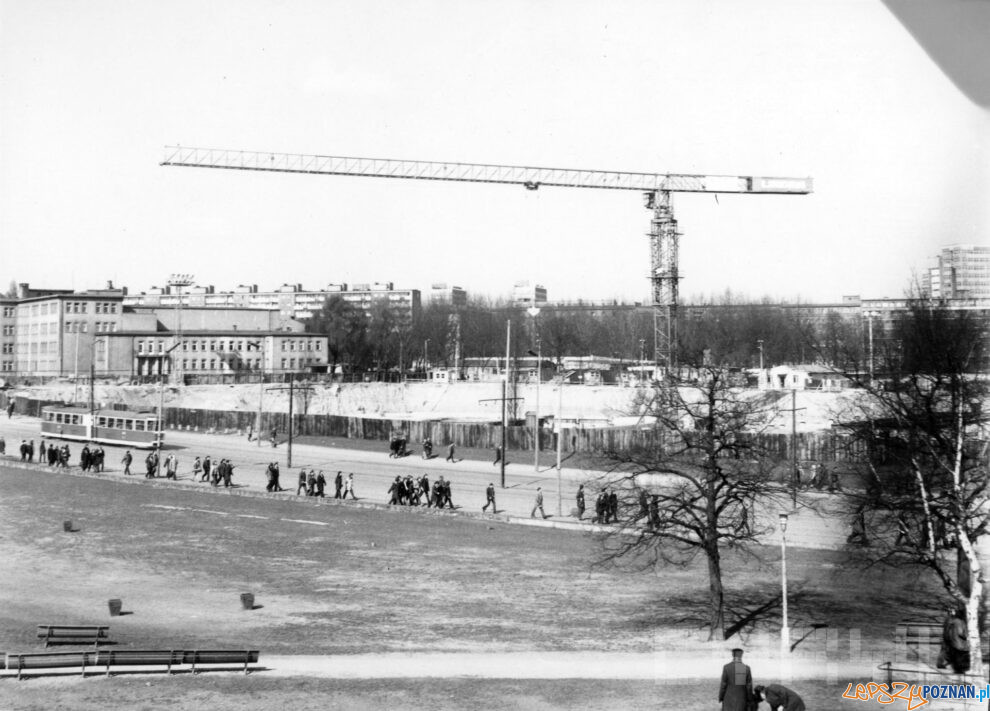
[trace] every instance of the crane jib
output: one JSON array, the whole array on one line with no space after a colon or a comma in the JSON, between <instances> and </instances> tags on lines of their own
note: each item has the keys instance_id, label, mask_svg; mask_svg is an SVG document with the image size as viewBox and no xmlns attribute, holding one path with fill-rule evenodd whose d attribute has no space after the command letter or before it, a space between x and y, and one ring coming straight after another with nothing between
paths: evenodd
<instances>
[{"instance_id":1,"label":"crane jib","mask_svg":"<svg viewBox=\"0 0 990 711\"><path fill-rule=\"evenodd\" d=\"M163 165L168 166L334 175L522 185L531 190L546 186L620 190L727 193L805 194L812 192L812 180L808 178L671 174L460 163L273 153L212 149L169 147Z\"/></svg>"}]
</instances>

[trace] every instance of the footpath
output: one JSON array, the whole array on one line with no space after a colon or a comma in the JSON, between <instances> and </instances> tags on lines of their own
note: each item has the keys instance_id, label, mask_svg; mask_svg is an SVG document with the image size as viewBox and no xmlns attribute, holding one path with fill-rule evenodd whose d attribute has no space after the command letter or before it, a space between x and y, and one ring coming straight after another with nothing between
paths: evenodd
<instances>
[{"instance_id":1,"label":"footpath","mask_svg":"<svg viewBox=\"0 0 990 711\"><path fill-rule=\"evenodd\" d=\"M433 482L439 475L451 482L454 510L444 510L448 515L475 516L515 524L584 532L614 531L616 527L593 524L595 495L611 476L605 471L563 466L558 475L557 468L541 465L537 472L531 452L508 452L503 488L500 467L487 460L461 458L456 452L454 462L445 461L446 449L427 460L416 454L390 459L385 442L378 451L349 447L332 442L329 446L293 443L290 468L286 442L273 448L268 441L248 441L244 436L171 430L167 434L163 457L172 454L178 458L178 479L144 479L144 450L133 450L132 476L124 476L121 462L124 447L106 447L105 472L82 472L77 465L82 443L69 443L73 465L65 474L124 480L137 484L196 489L210 494L292 499L315 503L314 499L296 494L300 469L322 471L327 481L327 496L320 504L387 508L389 486L397 476L412 475L415 480L425 472ZM772 505L754 513L754 526L767 532L757 540L766 545L780 545L779 514L788 514L787 546L820 549L839 549L845 545L851 522L839 511L840 499L829 494L805 492L796 504L784 494ZM0 422L0 432L6 440L6 456L0 459L3 464L20 464L18 449L22 439L41 443L39 419L17 416ZM225 457L234 464L233 489L215 488L192 478L193 459L209 455L214 463ZM337 472L354 475L356 501L334 501L333 480ZM279 463L281 492L267 493L266 468L271 461ZM582 521L576 518L575 495L580 483L584 483L587 507ZM496 487L497 514L481 512L486 501L485 490L490 483ZM546 518L531 517L538 487L542 488Z\"/></svg>"}]
</instances>

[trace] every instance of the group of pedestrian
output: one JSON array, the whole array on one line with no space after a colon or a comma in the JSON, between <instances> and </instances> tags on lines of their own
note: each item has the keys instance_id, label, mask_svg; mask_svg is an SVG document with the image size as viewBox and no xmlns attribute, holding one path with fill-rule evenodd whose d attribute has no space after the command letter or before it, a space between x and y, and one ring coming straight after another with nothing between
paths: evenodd
<instances>
[{"instance_id":1,"label":"group of pedestrian","mask_svg":"<svg viewBox=\"0 0 990 711\"><path fill-rule=\"evenodd\" d=\"M795 691L779 684L759 685L753 686L750 667L742 662L743 652L742 648L736 648L731 651L733 660L723 667L718 696L722 711L756 711L761 701L765 701L772 711L805 711L806 707L802 699Z\"/></svg>"},{"instance_id":2,"label":"group of pedestrian","mask_svg":"<svg viewBox=\"0 0 990 711\"><path fill-rule=\"evenodd\" d=\"M29 441L22 440L20 447L20 456L22 461L32 462L36 451L33 439Z\"/></svg>"},{"instance_id":3,"label":"group of pedestrian","mask_svg":"<svg viewBox=\"0 0 990 711\"><path fill-rule=\"evenodd\" d=\"M390 505L400 505L417 506L424 505L429 508L455 508L452 502L451 485L450 481L440 476L431 484L428 473L423 473L417 480L410 473L404 477L397 475L387 491Z\"/></svg>"},{"instance_id":4,"label":"group of pedestrian","mask_svg":"<svg viewBox=\"0 0 990 711\"><path fill-rule=\"evenodd\" d=\"M80 453L80 466L83 472L91 470L98 472L104 471L105 453L103 447L96 444L92 450L88 445L84 445ZM42 442L42 449L44 449L44 442ZM50 454L48 459L52 460Z\"/></svg>"},{"instance_id":5,"label":"group of pedestrian","mask_svg":"<svg viewBox=\"0 0 990 711\"><path fill-rule=\"evenodd\" d=\"M70 466L70 460L71 454L69 446L67 443L58 446L50 442L46 449L43 448L45 458L47 459L47 464L52 467L67 468ZM39 457L43 455L39 451Z\"/></svg>"},{"instance_id":6,"label":"group of pedestrian","mask_svg":"<svg viewBox=\"0 0 990 711\"><path fill-rule=\"evenodd\" d=\"M592 520L592 523L600 523L605 524L617 522L618 518L619 503L618 496L614 489L604 488L600 490L595 502L595 516ZM583 504L583 486L581 490L581 499Z\"/></svg>"},{"instance_id":7,"label":"group of pedestrian","mask_svg":"<svg viewBox=\"0 0 990 711\"><path fill-rule=\"evenodd\" d=\"M316 470L310 469L308 473L304 468L300 470L296 495L304 494L305 496L325 497L326 477L321 469L317 475ZM277 475L274 480L277 481ZM276 489L267 489L271 491ZM277 464L273 463L277 468Z\"/></svg>"}]
</instances>

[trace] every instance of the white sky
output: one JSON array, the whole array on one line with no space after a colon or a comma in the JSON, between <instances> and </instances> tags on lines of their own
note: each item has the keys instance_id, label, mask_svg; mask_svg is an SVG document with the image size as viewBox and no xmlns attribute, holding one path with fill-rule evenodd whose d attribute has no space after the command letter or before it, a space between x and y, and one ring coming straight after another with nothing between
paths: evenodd
<instances>
[{"instance_id":1,"label":"white sky","mask_svg":"<svg viewBox=\"0 0 990 711\"><path fill-rule=\"evenodd\" d=\"M290 281L315 289L331 282L393 281L397 288L422 288L441 280L480 293L506 296L519 278L545 284L551 298L648 300L648 215L637 192L545 188L535 192L508 186L269 174L160 167L164 144L306 153L642 171L814 177L812 196L678 195L674 200L681 231L681 294L687 296L732 290L753 296L835 300L844 294L897 297L945 243L989 241L990 221L990 116L958 91L883 5L872 0L747 2L420 1L185 2L0 0L0 290L13 280L50 288L97 288L109 279L140 292L181 271L224 290L245 282L269 289Z\"/></svg>"}]
</instances>

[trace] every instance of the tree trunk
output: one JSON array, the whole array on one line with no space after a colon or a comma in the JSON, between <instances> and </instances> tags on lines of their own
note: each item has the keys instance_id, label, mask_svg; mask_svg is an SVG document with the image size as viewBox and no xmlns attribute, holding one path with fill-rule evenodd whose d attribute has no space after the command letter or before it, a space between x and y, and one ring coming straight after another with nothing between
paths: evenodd
<instances>
[{"instance_id":1,"label":"tree trunk","mask_svg":"<svg viewBox=\"0 0 990 711\"><path fill-rule=\"evenodd\" d=\"M721 573L720 554L717 542L706 544L706 554L708 562L709 580L710 630L709 639L724 639L725 635L724 602L724 592Z\"/></svg>"}]
</instances>

